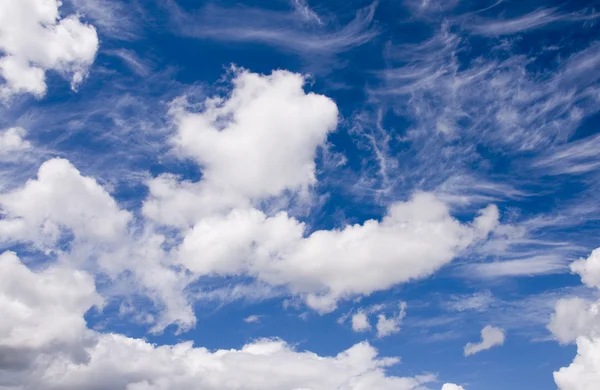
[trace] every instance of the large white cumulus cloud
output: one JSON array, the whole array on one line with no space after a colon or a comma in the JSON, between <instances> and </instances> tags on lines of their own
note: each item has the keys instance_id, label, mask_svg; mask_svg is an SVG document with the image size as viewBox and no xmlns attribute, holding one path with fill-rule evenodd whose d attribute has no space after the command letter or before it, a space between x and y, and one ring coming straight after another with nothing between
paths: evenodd
<instances>
[{"instance_id":1,"label":"large white cumulus cloud","mask_svg":"<svg viewBox=\"0 0 600 390\"><path fill-rule=\"evenodd\" d=\"M316 183L315 160L317 149L325 144L328 134L336 129L338 113L336 104L330 99L322 95L304 92L305 79L302 75L280 70L268 75L261 75L243 70L234 70L230 96L206 99L199 107L190 106L183 98L174 103L171 111L177 130L173 140L176 149L182 156L194 159L202 169L202 181L198 183L178 183L171 176L161 176L149 183L151 195L144 205L145 215L159 222L170 225L194 224L200 216L239 207L266 198L280 195L285 191L301 191Z\"/></svg>"},{"instance_id":2,"label":"large white cumulus cloud","mask_svg":"<svg viewBox=\"0 0 600 390\"><path fill-rule=\"evenodd\" d=\"M485 237L498 221L498 210L492 206L487 208L470 224L462 224L451 216L448 207L431 194L418 193L410 201L393 204L382 221L369 220L362 224L351 225L339 230L321 230L304 237L305 226L283 212L270 218L256 209L235 210L226 215L203 219L187 234L179 250L179 261L197 275L228 275L247 274L270 284L288 286L293 293L305 295L309 306L323 312L332 311L338 299L387 289L392 285L427 276L451 260L459 253L474 242Z\"/></svg>"},{"instance_id":3,"label":"large white cumulus cloud","mask_svg":"<svg viewBox=\"0 0 600 390\"><path fill-rule=\"evenodd\" d=\"M14 253L6 252L0 256L0 305L3 315L0 326L0 389L49 390L87 389L168 390L174 389L225 390L309 389L314 390L345 389L403 390L422 389L424 384L436 379L431 375L404 378L386 375L385 368L398 362L397 358L378 358L376 349L367 343L359 343L335 356L325 357L309 352L297 351L283 341L266 339L253 342L238 350L226 350L210 351L187 342L171 346L167 345L157 347L144 341L114 334L103 334L87 329L82 315L94 305L102 304L102 300L96 293L91 275L57 266L35 272L26 267Z\"/></svg>"},{"instance_id":4,"label":"large white cumulus cloud","mask_svg":"<svg viewBox=\"0 0 600 390\"><path fill-rule=\"evenodd\" d=\"M45 74L47 70L54 70L69 76L73 87L80 83L94 59L98 48L98 39L95 28L83 23L74 15L62 18L59 12L60 0L0 0L0 72L0 76L4 79L4 83L0 84L0 98L6 98L17 93L31 93L38 96L45 95L46 89Z\"/></svg>"},{"instance_id":5,"label":"large white cumulus cloud","mask_svg":"<svg viewBox=\"0 0 600 390\"><path fill-rule=\"evenodd\" d=\"M0 257L0 311L2 315L0 321L0 378L4 369L11 368L22 369L39 354L78 356L82 354L83 346L92 339L92 332L87 329L83 316L93 305L102 305L103 301L96 293L93 278L84 272L71 270L60 266L53 266L37 273L31 272L13 252L4 252Z\"/></svg>"},{"instance_id":6,"label":"large white cumulus cloud","mask_svg":"<svg viewBox=\"0 0 600 390\"><path fill-rule=\"evenodd\" d=\"M558 340L562 343L577 342L577 355L571 364L554 373L554 379L560 390L595 390L600 382L600 301L592 302L576 297L574 298L562 299L557 302L555 312L548 327ZM571 270L580 275L583 283L592 288L600 288L600 249L595 249L587 259L581 259L571 264Z\"/></svg>"},{"instance_id":7,"label":"large white cumulus cloud","mask_svg":"<svg viewBox=\"0 0 600 390\"><path fill-rule=\"evenodd\" d=\"M37 179L29 180L23 187L8 193L0 194L0 204L4 217L0 222L0 237L4 240L28 241L44 249L50 248L59 240L66 229L71 231L77 241L109 242L121 239L127 232L127 225L131 218L130 213L120 209L109 193L92 178L83 176L71 163L63 159L52 159L42 164L38 171Z\"/></svg>"}]
</instances>

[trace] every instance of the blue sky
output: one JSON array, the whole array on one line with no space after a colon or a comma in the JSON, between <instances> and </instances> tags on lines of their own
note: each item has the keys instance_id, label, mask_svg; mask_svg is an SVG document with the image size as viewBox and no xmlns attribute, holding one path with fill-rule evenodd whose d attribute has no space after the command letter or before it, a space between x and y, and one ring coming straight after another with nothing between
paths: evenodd
<instances>
[{"instance_id":1,"label":"blue sky","mask_svg":"<svg viewBox=\"0 0 600 390\"><path fill-rule=\"evenodd\" d=\"M0 306L7 316L0 320L0 389L294 389L593 390L600 379L600 318L596 301L600 285L599 210L600 4L592 1L329 1L63 0L0 0Z\"/></svg>"}]
</instances>

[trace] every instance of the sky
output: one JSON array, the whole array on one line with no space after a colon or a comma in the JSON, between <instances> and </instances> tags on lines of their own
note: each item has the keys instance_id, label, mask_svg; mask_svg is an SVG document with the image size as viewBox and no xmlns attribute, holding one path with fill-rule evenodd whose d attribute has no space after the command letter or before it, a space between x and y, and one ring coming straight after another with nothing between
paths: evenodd
<instances>
[{"instance_id":1,"label":"sky","mask_svg":"<svg viewBox=\"0 0 600 390\"><path fill-rule=\"evenodd\" d=\"M595 1L427 0L256 0L252 1L154 0L0 0L0 390L366 390L597 390L600 379L600 197L600 3Z\"/></svg>"}]
</instances>

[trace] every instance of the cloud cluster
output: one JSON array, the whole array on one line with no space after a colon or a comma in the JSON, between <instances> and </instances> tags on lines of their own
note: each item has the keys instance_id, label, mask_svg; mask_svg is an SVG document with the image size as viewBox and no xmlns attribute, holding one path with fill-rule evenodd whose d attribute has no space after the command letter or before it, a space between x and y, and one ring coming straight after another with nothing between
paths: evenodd
<instances>
[{"instance_id":1,"label":"cloud cluster","mask_svg":"<svg viewBox=\"0 0 600 390\"><path fill-rule=\"evenodd\" d=\"M20 1L2 0L0 4L0 66L0 76L4 79L4 83L0 84L0 98L5 99L17 93L30 93L39 97L45 94L46 90L45 74L47 70L53 70L71 78L71 84L74 89L84 78L88 68L94 60L98 47L98 38L94 27L83 23L74 15L61 17L59 13L60 2L56 0L24 0Z\"/></svg>"},{"instance_id":2,"label":"cloud cluster","mask_svg":"<svg viewBox=\"0 0 600 390\"><path fill-rule=\"evenodd\" d=\"M14 253L6 252L0 255L0 303L4 319L0 326L0 387L7 389L34 389L39 390L64 389L145 389L164 390L190 388L201 390L233 389L242 390L298 388L317 390L338 389L416 390L435 380L434 376L399 377L386 375L385 369L397 363L399 359L377 357L377 350L367 343L359 343L335 356L328 357L295 350L283 341L271 339L257 340L238 350L210 351L187 342L174 345L155 346L144 341L115 334L101 334L87 328L83 316L93 305L102 305L102 300L95 291L93 278L84 272L70 270L61 266L54 266L35 272L27 268Z\"/></svg>"},{"instance_id":3,"label":"cloud cluster","mask_svg":"<svg viewBox=\"0 0 600 390\"><path fill-rule=\"evenodd\" d=\"M383 311L386 309L386 305L381 304L359 309L350 317L351 327L354 332L364 332L368 331L372 328L369 317L377 313L377 321L375 326L377 338L382 338L399 332L401 324L406 316L407 305L406 302L401 302L397 311L390 315L386 315ZM347 315L337 321L342 324L347 319Z\"/></svg>"},{"instance_id":4,"label":"cloud cluster","mask_svg":"<svg viewBox=\"0 0 600 390\"><path fill-rule=\"evenodd\" d=\"M337 124L337 107L329 98L304 91L304 77L282 70L264 76L237 69L233 73L231 93L224 97L212 97L194 106L179 99L171 108L175 129L172 140L174 149L180 157L194 159L203 173L199 182L181 181L173 175L163 175L149 181L149 192L140 217L120 207L111 195L93 178L84 176L66 159L52 159L42 164L35 179L28 180L22 187L0 195L0 204L4 217L0 222L0 232L5 243L25 243L65 263L107 275L110 281L130 280L135 291L151 298L161 313L153 330L160 331L173 322L185 331L196 324L190 301L194 298L186 288L206 278L239 276L251 278L262 284L285 289L290 294L301 297L308 306L322 313L334 311L339 300L370 294L410 280L426 277L451 261L469 247L485 239L498 226L499 210L493 205L483 208L471 222L460 222L452 216L449 207L430 193L416 193L409 200L392 203L383 218L330 230L310 230L309 226L275 207L265 212L264 205L283 196L301 196L317 184L315 156ZM380 337L397 332L399 319L380 315L377 327ZM176 227L174 240L159 229L164 225ZM67 198L70 207L62 207Z\"/></svg>"}]
</instances>

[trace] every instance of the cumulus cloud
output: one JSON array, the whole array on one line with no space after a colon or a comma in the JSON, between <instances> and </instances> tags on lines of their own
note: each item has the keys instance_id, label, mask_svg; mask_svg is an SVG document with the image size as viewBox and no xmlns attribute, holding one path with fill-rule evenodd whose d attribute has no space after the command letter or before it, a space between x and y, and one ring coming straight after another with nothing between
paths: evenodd
<instances>
[{"instance_id":1,"label":"cumulus cloud","mask_svg":"<svg viewBox=\"0 0 600 390\"><path fill-rule=\"evenodd\" d=\"M594 250L587 259L581 259L576 261L572 263L570 267L572 272L576 273L580 275L583 283L589 287L600 289L600 247L599 249Z\"/></svg>"},{"instance_id":2,"label":"cumulus cloud","mask_svg":"<svg viewBox=\"0 0 600 390\"><path fill-rule=\"evenodd\" d=\"M336 129L338 112L336 104L326 96L304 92L305 78L301 75L285 71L275 71L269 75L262 75L242 70L234 70L231 94L225 97L218 96L205 100L197 113L182 98L174 103L171 112L177 131L172 141L181 156L194 159L202 169L202 181L198 183L178 182L171 176L161 176L149 183L151 195L144 205L144 213L149 217L166 224L179 225L187 223L195 223L200 216L241 206L267 198L280 195L285 191L303 191L315 184L315 157L318 147L324 146L328 134Z\"/></svg>"},{"instance_id":3,"label":"cumulus cloud","mask_svg":"<svg viewBox=\"0 0 600 390\"><path fill-rule=\"evenodd\" d=\"M358 311L358 312L351 316L351 322L352 328L354 332L363 332L367 331L371 329L371 325L370 325L367 313L363 311Z\"/></svg>"},{"instance_id":4,"label":"cumulus cloud","mask_svg":"<svg viewBox=\"0 0 600 390\"><path fill-rule=\"evenodd\" d=\"M465 390L463 387L455 384L449 383L447 383L443 385L441 390Z\"/></svg>"},{"instance_id":5,"label":"cumulus cloud","mask_svg":"<svg viewBox=\"0 0 600 390\"><path fill-rule=\"evenodd\" d=\"M178 129L174 142L181 154L196 160L203 169L203 180L219 188L225 187L253 199L277 195L287 189L298 189L315 183L315 149L325 143L328 133L336 129L338 111L335 103L325 96L304 92L303 87L305 80L301 75L284 71L275 71L270 75L261 75L242 70L237 73L232 81L233 90L227 98L213 98L204 102L204 109L199 113L189 113L182 107L174 106L172 110Z\"/></svg>"},{"instance_id":6,"label":"cumulus cloud","mask_svg":"<svg viewBox=\"0 0 600 390\"><path fill-rule=\"evenodd\" d=\"M116 280L131 273L132 285L155 301L162 313L155 328L158 332L171 323L176 323L186 330L195 324L195 317L183 292L187 282L179 272L170 268L168 256L160 246L165 242L162 235L147 233L136 234L130 228L133 218L130 212L122 210L110 194L94 178L83 176L69 161L62 159L53 159L41 164L36 178L27 181L22 187L0 195L0 205L3 215L0 225L0 240L6 244L17 242L30 244L34 248L58 256L62 262L96 271Z\"/></svg>"},{"instance_id":7,"label":"cumulus cloud","mask_svg":"<svg viewBox=\"0 0 600 390\"><path fill-rule=\"evenodd\" d=\"M595 390L600 382L600 338L595 338L591 339L586 337L579 337L577 340L577 355L572 363L568 367L564 367L554 373L554 379L557 385L560 390Z\"/></svg>"},{"instance_id":8,"label":"cumulus cloud","mask_svg":"<svg viewBox=\"0 0 600 390\"><path fill-rule=\"evenodd\" d=\"M25 140L27 133L25 129L17 127L13 127L0 131L0 158L10 157L11 154L18 153L22 152L31 148L32 147L29 141Z\"/></svg>"},{"instance_id":9,"label":"cumulus cloud","mask_svg":"<svg viewBox=\"0 0 600 390\"><path fill-rule=\"evenodd\" d=\"M0 97L7 98L16 93L30 93L39 97L46 93L45 74L47 70L54 70L71 78L72 87L75 88L85 76L88 68L93 62L98 48L98 39L95 28L80 22L77 16L73 15L62 18L59 13L60 2L56 0L24 0L20 1L2 0L0 4L0 66L0 76L4 79L4 83L0 84Z\"/></svg>"},{"instance_id":10,"label":"cumulus cloud","mask_svg":"<svg viewBox=\"0 0 600 390\"><path fill-rule=\"evenodd\" d=\"M74 271L58 266L35 272L27 268L14 253L6 252L0 256L0 304L4 318L0 326L0 349L3 353L0 362L0 387L37 390L64 389L145 389L164 390L190 388L201 390L309 388L313 390L338 388L351 389L403 390L422 389L424 384L435 380L434 376L399 377L387 375L385 369L397 363L399 359L378 357L377 350L364 341L334 356L320 356L311 352L297 351L281 340L264 339L253 342L239 349L211 351L188 342L172 345L155 346L144 341L114 334L103 334L87 329L83 316L92 306L102 304L102 300L96 293L92 277L80 271Z\"/></svg>"},{"instance_id":11,"label":"cumulus cloud","mask_svg":"<svg viewBox=\"0 0 600 390\"><path fill-rule=\"evenodd\" d=\"M0 195L0 206L5 217L0 222L0 231L4 240L28 241L44 249L51 249L67 230L71 232L76 240L83 241L88 240L110 242L117 241L126 234L127 225L131 218L130 213L120 209L114 200L94 179L82 176L76 168L65 159L52 159L42 164L38 170L37 179L30 180L21 188Z\"/></svg>"},{"instance_id":12,"label":"cumulus cloud","mask_svg":"<svg viewBox=\"0 0 600 390\"><path fill-rule=\"evenodd\" d=\"M201 220L185 237L179 249L179 261L197 275L250 275L272 285L286 285L292 293L305 295L307 305L321 312L329 312L336 307L337 300L386 289L396 284L427 276L449 262L468 246L484 238L497 225L498 211L494 206L487 207L469 224L462 224L451 217L448 207L431 194L419 193L407 202L399 202L390 206L386 216L380 221L371 220L337 230L318 230L304 238L304 225L283 212L271 217L255 209L235 210L224 217L218 216Z\"/></svg>"},{"instance_id":13,"label":"cumulus cloud","mask_svg":"<svg viewBox=\"0 0 600 390\"><path fill-rule=\"evenodd\" d=\"M36 273L29 270L13 252L5 252L0 255L0 308L2 312L2 320L0 324L0 373L4 369L26 368L38 354L45 353L51 355L68 354L80 358L84 355L83 347L93 341L93 332L87 329L83 316L93 305L102 306L103 300L96 293L93 277L81 271L74 271L60 265L55 265ZM7 384L0 379L0 387Z\"/></svg>"},{"instance_id":14,"label":"cumulus cloud","mask_svg":"<svg viewBox=\"0 0 600 390\"><path fill-rule=\"evenodd\" d=\"M495 346L502 345L505 340L505 333L503 329L498 328L488 325L482 329L481 334L481 341L478 343L468 343L464 348L464 355L469 356L485 350L487 350Z\"/></svg>"},{"instance_id":15,"label":"cumulus cloud","mask_svg":"<svg viewBox=\"0 0 600 390\"><path fill-rule=\"evenodd\" d=\"M405 301L400 304L400 310L398 314L393 316L389 318L384 314L378 314L378 320L376 325L377 333L377 337L382 338L391 335L400 331L400 326L402 321L406 315L406 311L407 305Z\"/></svg>"},{"instance_id":16,"label":"cumulus cloud","mask_svg":"<svg viewBox=\"0 0 600 390\"><path fill-rule=\"evenodd\" d=\"M577 355L573 361L568 367L564 367L554 373L555 382L560 390L591 390L597 387L600 380L600 301L592 302L577 297L558 300L548 328L559 342L564 343L577 342ZM587 259L581 259L571 263L571 270L580 275L583 283L589 287L600 289L598 268L600 253L600 249L595 249Z\"/></svg>"}]
</instances>

